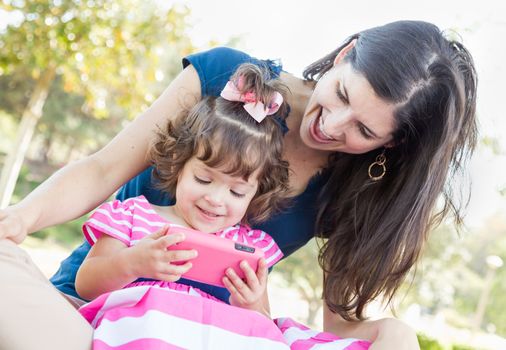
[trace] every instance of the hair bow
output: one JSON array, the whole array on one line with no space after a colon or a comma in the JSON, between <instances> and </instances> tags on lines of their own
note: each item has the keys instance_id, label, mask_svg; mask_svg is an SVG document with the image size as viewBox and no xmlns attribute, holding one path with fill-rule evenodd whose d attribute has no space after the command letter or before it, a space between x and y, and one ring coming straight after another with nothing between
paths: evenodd
<instances>
[{"instance_id":1,"label":"hair bow","mask_svg":"<svg viewBox=\"0 0 506 350\"><path fill-rule=\"evenodd\" d=\"M241 93L236 83L229 80L219 96L229 101L244 102L244 109L259 123L268 115L276 113L283 102L283 97L279 92L275 92L268 106L265 106L265 104L257 99L254 92ZM237 84L242 86L242 79L239 78Z\"/></svg>"}]
</instances>

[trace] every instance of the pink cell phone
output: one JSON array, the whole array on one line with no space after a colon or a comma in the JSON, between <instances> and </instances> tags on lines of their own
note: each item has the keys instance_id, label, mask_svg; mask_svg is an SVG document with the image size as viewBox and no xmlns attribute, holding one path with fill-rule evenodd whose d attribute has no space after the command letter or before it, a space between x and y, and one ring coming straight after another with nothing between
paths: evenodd
<instances>
[{"instance_id":1,"label":"pink cell phone","mask_svg":"<svg viewBox=\"0 0 506 350\"><path fill-rule=\"evenodd\" d=\"M233 268L240 278L245 278L244 274L239 265L241 261L246 260L255 272L258 267L258 262L260 258L264 257L264 253L261 249L235 242L231 240L188 228L172 226L168 234L183 232L185 235L185 240L168 248L170 250L189 250L193 249L197 250L198 254L197 258L191 260L192 264L192 268L186 273L182 277L192 280L217 286L224 287L222 279L225 275L225 270L230 267Z\"/></svg>"}]
</instances>

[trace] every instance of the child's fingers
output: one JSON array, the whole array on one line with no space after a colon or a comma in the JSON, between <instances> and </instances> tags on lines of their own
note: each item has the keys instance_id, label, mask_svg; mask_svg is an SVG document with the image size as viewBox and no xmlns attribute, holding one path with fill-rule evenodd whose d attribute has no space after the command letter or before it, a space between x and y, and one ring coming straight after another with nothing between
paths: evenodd
<instances>
[{"instance_id":1,"label":"child's fingers","mask_svg":"<svg viewBox=\"0 0 506 350\"><path fill-rule=\"evenodd\" d=\"M233 284L228 277L224 276L222 280L224 285L230 293L232 298L235 299L235 302L241 305L247 304L246 303L246 301Z\"/></svg>"},{"instance_id":2,"label":"child's fingers","mask_svg":"<svg viewBox=\"0 0 506 350\"><path fill-rule=\"evenodd\" d=\"M228 278L237 291L237 292L241 294L244 299L246 299L250 298L251 292L251 291L249 287L237 274L232 268L228 268L225 273Z\"/></svg>"},{"instance_id":3,"label":"child's fingers","mask_svg":"<svg viewBox=\"0 0 506 350\"><path fill-rule=\"evenodd\" d=\"M187 262L184 264L180 265L166 264L165 268L158 272L157 276L155 278L160 280L169 281L176 281L193 266L191 262Z\"/></svg>"},{"instance_id":4,"label":"child's fingers","mask_svg":"<svg viewBox=\"0 0 506 350\"><path fill-rule=\"evenodd\" d=\"M195 249L191 249L193 250L170 250L163 252L165 261L169 262L179 262L191 260L197 257L198 253Z\"/></svg>"},{"instance_id":5,"label":"child's fingers","mask_svg":"<svg viewBox=\"0 0 506 350\"><path fill-rule=\"evenodd\" d=\"M157 245L160 247L165 249L171 246L181 242L185 240L185 235L182 233L173 233L175 234L170 234L162 236L157 238Z\"/></svg>"},{"instance_id":6,"label":"child's fingers","mask_svg":"<svg viewBox=\"0 0 506 350\"><path fill-rule=\"evenodd\" d=\"M169 230L169 226L167 225L165 225L157 231L149 235L150 238L154 240L156 240L161 237L163 237L167 234Z\"/></svg>"},{"instance_id":7,"label":"child's fingers","mask_svg":"<svg viewBox=\"0 0 506 350\"><path fill-rule=\"evenodd\" d=\"M260 284L259 280L255 272L251 267L247 261L243 261L240 263L240 267L244 273L246 281L246 283L251 290L256 290L259 288Z\"/></svg>"},{"instance_id":8,"label":"child's fingers","mask_svg":"<svg viewBox=\"0 0 506 350\"><path fill-rule=\"evenodd\" d=\"M256 275L260 284L266 284L268 275L268 271L267 264L266 260L263 258L262 257L259 261Z\"/></svg>"}]
</instances>

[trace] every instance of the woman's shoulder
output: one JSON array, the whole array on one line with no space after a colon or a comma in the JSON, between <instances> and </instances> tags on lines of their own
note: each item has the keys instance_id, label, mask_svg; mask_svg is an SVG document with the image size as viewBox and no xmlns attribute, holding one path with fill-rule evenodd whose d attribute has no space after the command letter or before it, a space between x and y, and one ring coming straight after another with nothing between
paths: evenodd
<instances>
[{"instance_id":1,"label":"woman's shoulder","mask_svg":"<svg viewBox=\"0 0 506 350\"><path fill-rule=\"evenodd\" d=\"M239 64L250 62L254 62L256 59L244 52L239 50L227 47L216 47L211 49L191 54L183 58L182 63L185 69L189 64L193 65L198 72L202 70L208 71L211 70L233 70L232 73Z\"/></svg>"},{"instance_id":2,"label":"woman's shoulder","mask_svg":"<svg viewBox=\"0 0 506 350\"><path fill-rule=\"evenodd\" d=\"M201 90L202 96L218 96L230 77L236 70L238 66L244 63L250 63L266 67L274 77L278 77L282 68L281 64L277 61L273 60L264 60L258 59L242 51L227 47L217 47L209 50L198 52L185 57L182 61L184 69L191 64L197 72L201 83Z\"/></svg>"},{"instance_id":3,"label":"woman's shoulder","mask_svg":"<svg viewBox=\"0 0 506 350\"><path fill-rule=\"evenodd\" d=\"M245 52L233 48L227 47L216 47L208 50L201 51L187 56L183 60L183 65L186 66L193 63L191 62L196 59L201 60L215 60L213 61L224 60L226 64L226 62L231 62L239 60L249 60L253 58Z\"/></svg>"}]
</instances>

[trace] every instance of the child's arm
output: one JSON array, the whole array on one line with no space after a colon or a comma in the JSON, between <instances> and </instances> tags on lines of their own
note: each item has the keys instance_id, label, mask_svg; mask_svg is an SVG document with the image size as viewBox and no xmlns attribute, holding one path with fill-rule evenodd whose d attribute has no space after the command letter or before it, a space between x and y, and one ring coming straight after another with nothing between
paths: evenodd
<instances>
[{"instance_id":1,"label":"child's arm","mask_svg":"<svg viewBox=\"0 0 506 350\"><path fill-rule=\"evenodd\" d=\"M187 261L184 265L172 265L171 261L183 261L190 260L196 256L196 251L176 250L167 251L167 247L184 240L184 235L179 233L166 235L168 227L164 228L144 238L132 247L128 247L122 242L110 236L102 235L93 246L85 260L78 271L76 279L76 291L82 298L91 300L104 293L119 289L138 278L142 277L168 281L175 281L184 273L191 268L191 262Z\"/></svg>"},{"instance_id":2,"label":"child's arm","mask_svg":"<svg viewBox=\"0 0 506 350\"><path fill-rule=\"evenodd\" d=\"M267 283L268 271L266 262L263 258L259 260L257 271L256 273L246 261L242 261L240 266L244 273L245 277L245 281L242 280L235 272L232 268L227 269L226 275L223 279L224 284L231 294L229 301L231 305L253 310L260 312L270 318L270 309L267 291Z\"/></svg>"}]
</instances>

